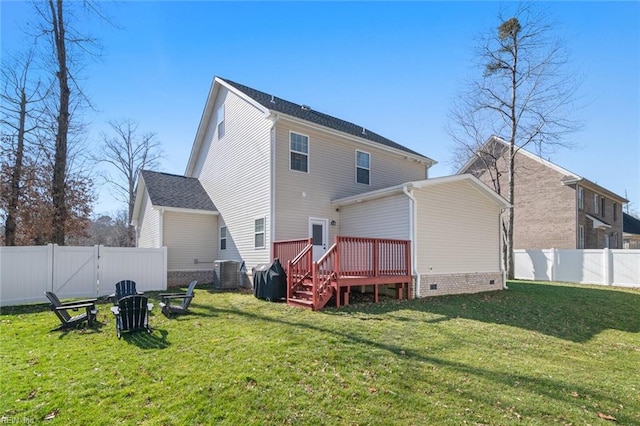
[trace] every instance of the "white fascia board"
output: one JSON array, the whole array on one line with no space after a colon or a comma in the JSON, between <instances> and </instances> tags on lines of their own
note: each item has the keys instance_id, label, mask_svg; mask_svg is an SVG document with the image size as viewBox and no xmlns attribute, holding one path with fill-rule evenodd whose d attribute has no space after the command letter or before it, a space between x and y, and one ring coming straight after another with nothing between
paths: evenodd
<instances>
[{"instance_id":1,"label":"white fascia board","mask_svg":"<svg viewBox=\"0 0 640 426\"><path fill-rule=\"evenodd\" d=\"M198 157L199 157L201 148L203 144L207 125L209 122L218 95L220 91L220 87L223 86L231 92L238 96L261 111L265 116L269 116L270 110L266 108L236 88L227 83L222 79L218 77L214 77L198 127L190 155L185 172L185 176L191 177Z\"/></svg>"},{"instance_id":2,"label":"white fascia board","mask_svg":"<svg viewBox=\"0 0 640 426\"><path fill-rule=\"evenodd\" d=\"M561 184L565 185L580 184L581 186L599 194L604 195L622 204L626 204L630 201L623 197L622 197L595 183L587 179L583 178L563 180Z\"/></svg>"},{"instance_id":3,"label":"white fascia board","mask_svg":"<svg viewBox=\"0 0 640 426\"><path fill-rule=\"evenodd\" d=\"M589 214L586 214L586 217L593 221L593 228L599 228L608 229L612 226L608 224Z\"/></svg>"},{"instance_id":4,"label":"white fascia board","mask_svg":"<svg viewBox=\"0 0 640 426\"><path fill-rule=\"evenodd\" d=\"M306 120L273 111L273 113L278 115L280 119L315 129L323 132L327 132L368 146L373 147L405 157L407 159L411 159L417 162L426 164L430 168L438 162L426 156L420 156L375 142L333 129L310 122Z\"/></svg>"},{"instance_id":5,"label":"white fascia board","mask_svg":"<svg viewBox=\"0 0 640 426\"><path fill-rule=\"evenodd\" d=\"M219 211L214 211L194 209L183 208L166 206L155 206L155 204L152 208L158 211L163 212L175 212L184 213L199 214L206 215L219 216Z\"/></svg>"},{"instance_id":6,"label":"white fascia board","mask_svg":"<svg viewBox=\"0 0 640 426\"><path fill-rule=\"evenodd\" d=\"M140 209L142 204L142 201L146 191L146 185L143 178L141 172L138 176L138 182L136 190L136 195L134 204L134 208L132 212L132 216L130 219L130 225L137 226L138 224L138 218L140 213Z\"/></svg>"}]
</instances>

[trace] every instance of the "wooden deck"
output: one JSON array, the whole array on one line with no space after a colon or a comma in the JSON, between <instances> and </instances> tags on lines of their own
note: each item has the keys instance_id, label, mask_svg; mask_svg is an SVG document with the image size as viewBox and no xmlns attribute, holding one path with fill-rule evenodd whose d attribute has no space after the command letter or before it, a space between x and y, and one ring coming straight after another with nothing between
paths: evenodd
<instances>
[{"instance_id":1,"label":"wooden deck","mask_svg":"<svg viewBox=\"0 0 640 426\"><path fill-rule=\"evenodd\" d=\"M320 310L333 296L336 306L349 305L349 295L352 287L373 286L375 303L379 301L379 287L394 285L397 299L410 298L410 285L412 281L410 241L402 240L383 239L337 236L335 242L322 258L314 263L312 259L312 239L276 241L273 246L273 258L279 258L287 272L287 300L289 304Z\"/></svg>"}]
</instances>

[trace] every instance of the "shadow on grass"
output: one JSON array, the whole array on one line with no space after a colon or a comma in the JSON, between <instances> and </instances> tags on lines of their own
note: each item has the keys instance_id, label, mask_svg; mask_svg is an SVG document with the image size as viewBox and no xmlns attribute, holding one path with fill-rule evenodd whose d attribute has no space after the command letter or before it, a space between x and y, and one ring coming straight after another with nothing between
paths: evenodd
<instances>
[{"instance_id":1,"label":"shadow on grass","mask_svg":"<svg viewBox=\"0 0 640 426\"><path fill-rule=\"evenodd\" d=\"M583 398L595 398L606 403L610 407L617 407L622 402L602 392L589 387L581 386L571 382L570 378L545 378L494 369L489 365L485 368L470 365L441 357L428 351L412 350L400 345L370 339L362 335L357 335L332 328L311 324L306 321L301 323L294 320L288 320L237 309L223 309L211 307L209 309L219 315L235 315L255 320L281 324L288 327L315 331L340 337L345 342L367 346L371 348L385 351L399 358L431 364L446 369L459 373L472 375L491 382L509 387L517 386L525 389L533 394L541 395L575 407L583 407L584 402ZM494 397L461 391L457 383L443 384L449 388L451 393L457 393L466 394L469 399L484 400L487 405L492 405L496 403ZM617 413L617 420L622 424L631 424L638 419L627 413ZM412 303L395 301L387 307L387 311L405 309ZM356 308L349 312L366 312ZM474 295L479 297L483 300L483 295ZM335 311L334 314L345 312ZM576 393L582 397L576 398ZM367 309L368 314L372 313ZM398 319L394 316L393 320Z\"/></svg>"},{"instance_id":2,"label":"shadow on grass","mask_svg":"<svg viewBox=\"0 0 640 426\"><path fill-rule=\"evenodd\" d=\"M75 327L67 328L62 328L62 324L50 330L51 333L59 333L59 339L62 339L71 333L84 334L93 334L102 333L102 329L104 328L105 324L97 320L90 326L85 322Z\"/></svg>"},{"instance_id":3,"label":"shadow on grass","mask_svg":"<svg viewBox=\"0 0 640 426\"><path fill-rule=\"evenodd\" d=\"M163 329L153 329L152 333L149 333L145 330L141 330L130 332L123 332L121 339L142 349L148 350L151 349L167 349L171 344L167 340L168 332ZM115 337L115 330L114 332L114 339Z\"/></svg>"},{"instance_id":4,"label":"shadow on grass","mask_svg":"<svg viewBox=\"0 0 640 426\"><path fill-rule=\"evenodd\" d=\"M508 290L467 295L442 296L408 301L391 301L378 304L354 305L337 309L326 309L321 312L330 315L348 315L364 313L371 315L384 314L408 309L426 313L440 315L446 319L459 318L511 326L537 332L578 343L587 341L604 330L611 329L634 333L640 332L640 293L621 291L609 288L545 284L530 282L508 282ZM395 315L393 320L403 320Z\"/></svg>"}]
</instances>

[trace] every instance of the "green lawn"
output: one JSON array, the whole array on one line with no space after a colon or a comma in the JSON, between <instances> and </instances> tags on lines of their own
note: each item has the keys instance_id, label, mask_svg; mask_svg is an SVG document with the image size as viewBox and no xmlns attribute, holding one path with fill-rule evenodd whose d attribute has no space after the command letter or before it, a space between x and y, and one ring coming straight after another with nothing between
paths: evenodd
<instances>
[{"instance_id":1,"label":"green lawn","mask_svg":"<svg viewBox=\"0 0 640 426\"><path fill-rule=\"evenodd\" d=\"M197 287L191 315L167 320L155 306L150 321L154 334L136 333L117 339L108 303L99 305L99 326L63 332L51 331L59 322L44 305L2 309L0 321L0 423L38 423L51 416L47 423L68 425L131 424L189 425L204 424L306 424L493 425L526 424L590 425L607 424L640 424L640 291L543 283L512 282L507 291L406 301L385 301L379 305L361 304L315 312L259 300L249 293L214 293Z\"/></svg>"}]
</instances>

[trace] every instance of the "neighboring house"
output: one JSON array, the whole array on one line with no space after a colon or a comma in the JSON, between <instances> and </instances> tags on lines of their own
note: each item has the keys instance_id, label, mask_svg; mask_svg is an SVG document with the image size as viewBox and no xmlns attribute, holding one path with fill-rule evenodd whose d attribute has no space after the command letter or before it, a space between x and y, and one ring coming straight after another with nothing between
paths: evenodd
<instances>
[{"instance_id":1,"label":"neighboring house","mask_svg":"<svg viewBox=\"0 0 640 426\"><path fill-rule=\"evenodd\" d=\"M640 249L640 219L637 218L627 213L623 213L623 249Z\"/></svg>"},{"instance_id":2,"label":"neighboring house","mask_svg":"<svg viewBox=\"0 0 640 426\"><path fill-rule=\"evenodd\" d=\"M622 248L623 222L622 206L629 201L624 198L589 180L525 150L520 148L515 155L514 245L514 249L585 249ZM457 173L471 173L494 189L499 185L501 194L506 197L508 193L508 172L507 164L508 144L503 140L494 136L489 139L474 156Z\"/></svg>"},{"instance_id":3,"label":"neighboring house","mask_svg":"<svg viewBox=\"0 0 640 426\"><path fill-rule=\"evenodd\" d=\"M272 261L277 241L312 239L314 261L326 254L337 236L349 236L408 240L412 242L410 279L415 282L410 294L419 296L457 292L470 292L502 288L503 277L500 259L501 247L499 216L507 203L472 175L428 179L428 171L435 161L362 127L234 82L216 77L213 82L197 132L184 177L145 171L138 185L133 221L136 225L139 246L169 246L169 284L184 284L188 273L204 273L205 267L199 260L244 260L247 269ZM198 194L170 202L179 182L184 185L181 196L192 188ZM177 185L175 190L167 190L164 185Z\"/></svg>"}]
</instances>

